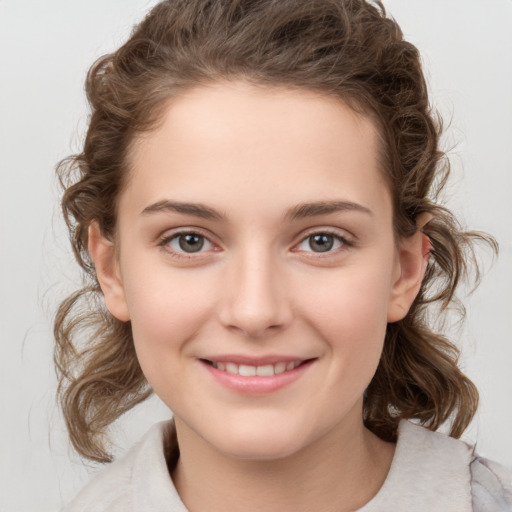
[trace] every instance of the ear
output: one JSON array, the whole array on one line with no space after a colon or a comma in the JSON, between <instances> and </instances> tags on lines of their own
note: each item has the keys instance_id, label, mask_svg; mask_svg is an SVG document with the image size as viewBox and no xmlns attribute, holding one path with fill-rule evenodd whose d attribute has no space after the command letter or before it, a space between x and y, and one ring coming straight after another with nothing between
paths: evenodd
<instances>
[{"instance_id":1,"label":"ear","mask_svg":"<svg viewBox=\"0 0 512 512\"><path fill-rule=\"evenodd\" d=\"M94 263L98 280L104 296L106 306L109 312L116 318L121 321L128 321L130 318L126 301L124 288L121 277L114 243L105 238L97 222L93 221L88 228L88 251Z\"/></svg>"},{"instance_id":2,"label":"ear","mask_svg":"<svg viewBox=\"0 0 512 512\"><path fill-rule=\"evenodd\" d=\"M399 321L405 317L419 292L423 279L430 255L431 247L430 239L422 230L425 225L431 220L432 215L427 212L418 216L417 225L417 231L411 236L401 241L399 253L398 257L399 261L399 276L393 285L388 310L387 320L389 323Z\"/></svg>"}]
</instances>

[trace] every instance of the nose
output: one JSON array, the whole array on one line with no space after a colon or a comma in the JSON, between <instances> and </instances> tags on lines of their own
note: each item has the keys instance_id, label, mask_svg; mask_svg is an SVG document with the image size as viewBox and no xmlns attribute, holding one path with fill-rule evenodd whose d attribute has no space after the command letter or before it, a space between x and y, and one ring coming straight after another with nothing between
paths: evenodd
<instances>
[{"instance_id":1,"label":"nose","mask_svg":"<svg viewBox=\"0 0 512 512\"><path fill-rule=\"evenodd\" d=\"M263 255L256 250L251 252L247 251L234 262L229 270L224 286L223 299L220 309L220 320L226 328L237 331L249 338L260 338L267 337L286 328L292 320L292 308L288 297L282 267L271 254Z\"/></svg>"}]
</instances>

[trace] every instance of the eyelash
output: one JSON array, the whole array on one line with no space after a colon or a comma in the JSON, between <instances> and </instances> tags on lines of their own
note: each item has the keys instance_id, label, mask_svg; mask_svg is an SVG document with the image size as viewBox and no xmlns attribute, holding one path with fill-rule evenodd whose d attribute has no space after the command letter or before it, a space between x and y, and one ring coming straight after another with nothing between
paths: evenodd
<instances>
[{"instance_id":1,"label":"eyelash","mask_svg":"<svg viewBox=\"0 0 512 512\"><path fill-rule=\"evenodd\" d=\"M332 256L334 254L352 247L354 243L338 233L332 230L326 229L320 229L307 233L295 247L299 246L305 242L309 239L311 240L314 236L322 235L326 235L332 237L340 243L340 247L332 250L315 252L317 251L300 251L306 253L313 254L316 256L307 256L310 257L319 258ZM296 252L299 252L297 249Z\"/></svg>"},{"instance_id":2,"label":"eyelash","mask_svg":"<svg viewBox=\"0 0 512 512\"><path fill-rule=\"evenodd\" d=\"M210 241L207 235L203 233L199 230L193 229L188 230L184 230L173 233L169 235L164 235L160 240L158 244L165 252L174 258L181 259L194 259L198 258L198 255L202 255L205 252L201 250L197 252L188 253L184 251L178 251L169 247L169 244L174 240L179 241L179 238L188 235L194 235L202 238L206 242L212 246L214 246L213 242Z\"/></svg>"},{"instance_id":3,"label":"eyelash","mask_svg":"<svg viewBox=\"0 0 512 512\"><path fill-rule=\"evenodd\" d=\"M194 259L205 252L201 250L203 246L196 252L189 253L172 249L168 246L174 240L179 241L179 238L186 235L195 235L203 239L203 243L206 242L214 247L214 243L209 240L208 236L197 230L192 229L179 231L165 236L161 238L158 244L165 252L174 258L181 259ZM307 256L310 257L319 258L332 256L334 252L337 253L341 250L352 247L354 243L338 233L328 229L314 231L309 233L301 239L299 243L294 246L294 248L300 245L315 236L322 235L326 235L332 237L340 243L340 247L333 250L321 251L302 251L295 248L293 252L313 253L316 256Z\"/></svg>"}]
</instances>

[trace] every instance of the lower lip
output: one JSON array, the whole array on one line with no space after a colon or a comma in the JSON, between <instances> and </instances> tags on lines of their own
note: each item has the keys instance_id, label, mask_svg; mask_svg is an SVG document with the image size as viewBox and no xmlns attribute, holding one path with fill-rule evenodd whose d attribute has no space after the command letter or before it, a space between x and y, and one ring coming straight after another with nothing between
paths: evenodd
<instances>
[{"instance_id":1,"label":"lower lip","mask_svg":"<svg viewBox=\"0 0 512 512\"><path fill-rule=\"evenodd\" d=\"M200 361L203 366L214 378L217 382L230 389L243 394L254 394L259 395L272 393L281 389L294 382L300 378L314 362L316 360L310 360L291 370L271 376L254 376L244 377L237 374L231 374L226 371L220 370L203 361Z\"/></svg>"}]
</instances>

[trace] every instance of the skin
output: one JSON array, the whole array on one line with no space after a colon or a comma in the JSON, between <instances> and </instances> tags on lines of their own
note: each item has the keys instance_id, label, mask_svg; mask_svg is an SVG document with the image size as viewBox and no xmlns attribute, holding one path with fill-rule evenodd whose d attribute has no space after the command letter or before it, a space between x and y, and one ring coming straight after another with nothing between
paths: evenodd
<instances>
[{"instance_id":1,"label":"skin","mask_svg":"<svg viewBox=\"0 0 512 512\"><path fill-rule=\"evenodd\" d=\"M244 510L348 511L361 507L378 492L388 473L395 447L380 440L362 425L362 396L378 365L387 324L404 317L419 290L426 263L421 232L397 243L393 231L391 197L378 164L379 137L372 122L340 102L312 92L257 87L239 81L195 88L170 101L159 127L136 140L131 150L129 180L119 199L116 241L105 240L95 223L90 226L89 246L109 311L120 320L131 321L138 358L151 387L174 413L181 455L172 478L189 511ZM298 379L272 393L242 393L217 382L202 360L228 354L281 357L312 360ZM200 234L201 250L192 253L182 250L177 232ZM310 236L324 234L329 250L320 252ZM336 207L321 211L298 207L321 202ZM175 211L177 202L196 205L194 209ZM215 214L209 217L197 205Z\"/></svg>"}]
</instances>

